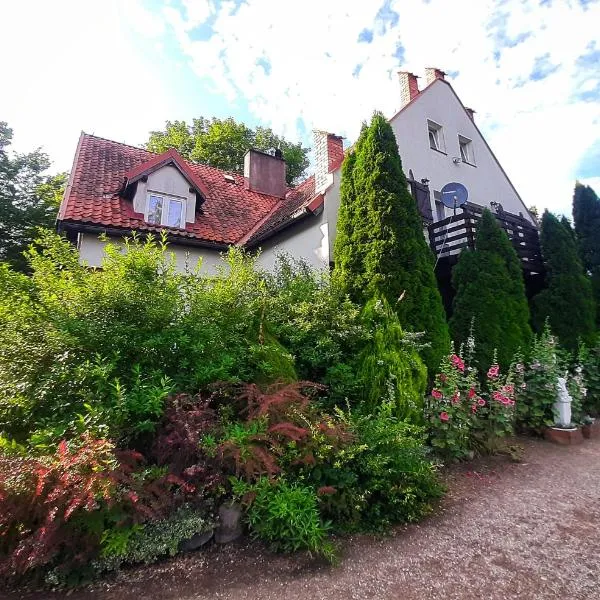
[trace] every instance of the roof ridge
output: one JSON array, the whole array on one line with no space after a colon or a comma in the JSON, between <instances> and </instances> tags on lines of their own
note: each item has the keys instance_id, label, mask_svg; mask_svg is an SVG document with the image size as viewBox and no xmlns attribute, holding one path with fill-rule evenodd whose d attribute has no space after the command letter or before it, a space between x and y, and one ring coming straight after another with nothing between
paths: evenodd
<instances>
[{"instance_id":1,"label":"roof ridge","mask_svg":"<svg viewBox=\"0 0 600 600\"><path fill-rule=\"evenodd\" d=\"M149 155L159 156L165 152L155 152L126 143L89 133L82 131L83 135L87 137L91 137L96 139L123 146L148 153ZM244 175L234 171L224 169L204 163L195 161L185 157L180 154L181 158L186 162L192 165L203 167L215 170L221 173L243 178ZM313 174L308 176L300 183L294 186L286 186L287 191L294 190L312 176L315 174ZM176 150L179 154L179 151L175 146L168 148Z\"/></svg>"}]
</instances>

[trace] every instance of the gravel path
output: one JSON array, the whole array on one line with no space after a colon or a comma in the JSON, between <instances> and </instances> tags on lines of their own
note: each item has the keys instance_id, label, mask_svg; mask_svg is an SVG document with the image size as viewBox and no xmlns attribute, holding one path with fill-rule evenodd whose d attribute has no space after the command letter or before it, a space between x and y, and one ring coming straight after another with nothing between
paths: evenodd
<instances>
[{"instance_id":1,"label":"gravel path","mask_svg":"<svg viewBox=\"0 0 600 600\"><path fill-rule=\"evenodd\" d=\"M449 476L450 492L441 509L434 517L421 524L398 529L392 536L381 539L368 536L359 536L343 541L344 553L340 567L317 564L306 557L273 556L254 543L216 547L147 568L132 569L120 575L118 581L106 582L69 596L74 600L138 600L149 598L153 600L254 599L268 600L325 599L462 599L600 599L600 440L591 440L580 446L565 448L538 441L525 441L526 451L524 462L518 465L497 460L463 466ZM37 594L20 597L31 599L57 598L65 595Z\"/></svg>"}]
</instances>

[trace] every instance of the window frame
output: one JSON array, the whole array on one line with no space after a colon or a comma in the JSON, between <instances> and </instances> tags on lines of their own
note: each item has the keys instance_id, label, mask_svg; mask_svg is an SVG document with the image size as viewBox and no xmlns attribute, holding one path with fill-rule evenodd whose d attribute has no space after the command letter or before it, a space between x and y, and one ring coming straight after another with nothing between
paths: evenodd
<instances>
[{"instance_id":1,"label":"window frame","mask_svg":"<svg viewBox=\"0 0 600 600\"><path fill-rule=\"evenodd\" d=\"M473 144L472 140L463 135L458 134L459 152L462 162L468 164L472 166L476 166L473 148ZM466 158L464 157L463 152L463 148L466 152Z\"/></svg>"},{"instance_id":2,"label":"window frame","mask_svg":"<svg viewBox=\"0 0 600 600\"><path fill-rule=\"evenodd\" d=\"M187 199L182 197L148 190L146 196L146 201L144 217L145 222L156 227L166 227L174 229L185 229L187 221ZM149 221L150 213L150 205L152 196L154 197L162 199L160 223L153 223ZM181 203L180 221L180 225L169 225L168 221L170 205L172 201Z\"/></svg>"},{"instance_id":3,"label":"window frame","mask_svg":"<svg viewBox=\"0 0 600 600\"><path fill-rule=\"evenodd\" d=\"M434 150L441 153L446 154L445 142L442 125L430 119L427 119L427 129L428 135L427 137L430 149ZM434 147L431 142L432 136L437 147Z\"/></svg>"}]
</instances>

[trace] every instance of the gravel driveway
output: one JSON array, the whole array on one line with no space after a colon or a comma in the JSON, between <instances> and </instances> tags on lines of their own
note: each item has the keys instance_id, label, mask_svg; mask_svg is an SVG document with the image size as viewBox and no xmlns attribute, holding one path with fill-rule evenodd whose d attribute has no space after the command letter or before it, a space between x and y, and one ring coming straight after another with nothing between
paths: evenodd
<instances>
[{"instance_id":1,"label":"gravel driveway","mask_svg":"<svg viewBox=\"0 0 600 600\"><path fill-rule=\"evenodd\" d=\"M247 543L209 549L148 568L132 569L122 574L118 581L106 582L69 596L74 600L118 600L285 599L455 599L600 599L600 440L594 440L577 447L564 448L539 441L525 441L526 452L524 463L516 464L498 460L462 466L449 475L450 493L436 516L419 525L399 529L384 539L360 536L343 541L344 552L340 567L325 566L302 556L290 557L273 556L255 544ZM57 598L65 595L34 594L20 597L30 599Z\"/></svg>"}]
</instances>

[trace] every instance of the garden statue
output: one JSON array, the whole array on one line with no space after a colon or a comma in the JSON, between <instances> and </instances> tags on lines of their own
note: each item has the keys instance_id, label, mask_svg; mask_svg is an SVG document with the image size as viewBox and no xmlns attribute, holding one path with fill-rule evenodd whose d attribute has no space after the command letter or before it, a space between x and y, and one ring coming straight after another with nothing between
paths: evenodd
<instances>
[{"instance_id":1,"label":"garden statue","mask_svg":"<svg viewBox=\"0 0 600 600\"><path fill-rule=\"evenodd\" d=\"M558 392L556 401L554 405L555 419L555 425L564 428L571 426L571 404L572 400L566 386L566 377L559 377L557 383Z\"/></svg>"}]
</instances>

